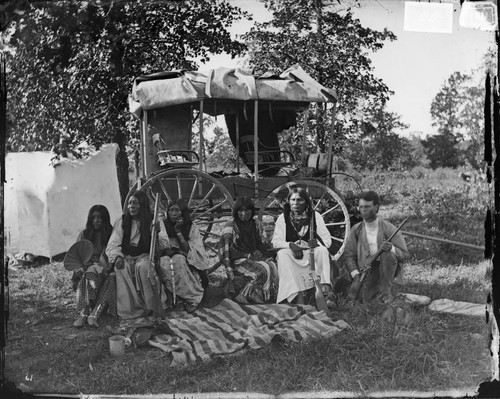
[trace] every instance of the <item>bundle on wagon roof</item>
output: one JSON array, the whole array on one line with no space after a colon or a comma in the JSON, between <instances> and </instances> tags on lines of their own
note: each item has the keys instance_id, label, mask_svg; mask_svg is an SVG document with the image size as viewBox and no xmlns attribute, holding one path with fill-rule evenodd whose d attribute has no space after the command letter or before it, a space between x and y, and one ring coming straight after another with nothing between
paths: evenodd
<instances>
[{"instance_id":1,"label":"bundle on wagon roof","mask_svg":"<svg viewBox=\"0 0 500 399\"><path fill-rule=\"evenodd\" d=\"M332 139L326 158L326 169L323 177L301 180L289 175L278 175L281 168L296 164L292 154L279 146L278 133L296 125L298 112L304 111L305 120L310 103L332 103L332 126L337 98L335 90L323 86L306 73L299 65L294 65L279 75L268 72L257 76L242 69L218 68L207 72L193 71L170 71L141 76L135 79L129 99L130 111L140 119L141 141L141 178L138 186L155 193L159 193L167 200L180 197L186 199L196 222L203 225L206 237L215 234L212 225L220 222L230 215L234 199L238 196L248 196L253 198L259 210L259 217L264 220L266 215L276 218L286 197L290 183L306 186L315 203L316 209L325 215L335 243L332 255L340 256L350 227L348 212L341 198L334 189L335 182L332 176ZM224 115L229 136L239 156L236 168L240 173L240 159L253 173L253 179L239 175L214 177L205 172L202 156L204 115L216 116ZM199 119L199 148L193 148L193 124ZM306 164L305 137L302 146L302 165Z\"/></svg>"}]
</instances>

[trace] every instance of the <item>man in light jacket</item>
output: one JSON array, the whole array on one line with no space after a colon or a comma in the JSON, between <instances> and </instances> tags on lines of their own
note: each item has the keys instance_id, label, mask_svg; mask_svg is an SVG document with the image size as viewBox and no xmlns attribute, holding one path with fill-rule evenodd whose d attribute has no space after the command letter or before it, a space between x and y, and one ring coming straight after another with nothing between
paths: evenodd
<instances>
[{"instance_id":1,"label":"man in light jacket","mask_svg":"<svg viewBox=\"0 0 500 399\"><path fill-rule=\"evenodd\" d=\"M372 264L371 270L367 274L358 296L361 302L370 302L375 299L383 303L389 303L393 301L392 288L394 278L402 272L402 263L410 257L405 241L401 232L397 233L390 242L386 240L398 229L392 224L378 216L380 202L378 194L372 190L363 193L359 201L359 210L363 221L354 225L349 234L344 254L346 265L353 279L352 285L359 284L360 276L360 270L366 265L368 261L380 248L382 253Z\"/></svg>"}]
</instances>

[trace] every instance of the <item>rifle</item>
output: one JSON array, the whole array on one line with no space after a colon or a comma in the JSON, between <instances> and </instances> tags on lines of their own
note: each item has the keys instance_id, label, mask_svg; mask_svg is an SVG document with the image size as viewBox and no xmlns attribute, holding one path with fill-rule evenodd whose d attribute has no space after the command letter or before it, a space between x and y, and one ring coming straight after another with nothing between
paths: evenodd
<instances>
[{"instance_id":1,"label":"rifle","mask_svg":"<svg viewBox=\"0 0 500 399\"><path fill-rule=\"evenodd\" d=\"M320 285L320 279L316 274L315 269L314 248L310 245L309 252L309 258L310 274L312 278L315 285L315 297L316 307L319 311L323 310L330 317L330 312L328 307ZM314 210L311 216L309 230L310 241L314 239Z\"/></svg>"},{"instance_id":2,"label":"rifle","mask_svg":"<svg viewBox=\"0 0 500 399\"><path fill-rule=\"evenodd\" d=\"M151 229L151 238L150 251L149 253L151 266L148 272L148 278L152 287L153 297L153 313L155 318L164 318L165 316L161 300L161 291L162 285L160 284L158 272L161 272L158 264L157 263L156 251L157 233L156 228L156 224L158 220L159 206L159 194L157 193L155 197L155 205L154 210L153 223Z\"/></svg>"},{"instance_id":3,"label":"rifle","mask_svg":"<svg viewBox=\"0 0 500 399\"><path fill-rule=\"evenodd\" d=\"M358 296L367 274L371 267L374 261L381 255L383 251L379 248L375 254L371 257L369 259L365 266L360 269L361 274L360 279L355 284L354 280L349 290L348 295L348 299L352 300L356 300ZM401 224L394 232L386 241L391 241L408 220L409 219L405 219Z\"/></svg>"},{"instance_id":4,"label":"rifle","mask_svg":"<svg viewBox=\"0 0 500 399\"><path fill-rule=\"evenodd\" d=\"M173 264L172 257L169 257L170 259L171 280L172 284L172 305L175 305L176 303L176 296L175 277L174 267Z\"/></svg>"},{"instance_id":5,"label":"rifle","mask_svg":"<svg viewBox=\"0 0 500 399\"><path fill-rule=\"evenodd\" d=\"M228 239L224 237L224 259L225 269L228 280L227 291L230 296L235 294L234 275L231 269L230 252L230 250L229 239Z\"/></svg>"}]
</instances>

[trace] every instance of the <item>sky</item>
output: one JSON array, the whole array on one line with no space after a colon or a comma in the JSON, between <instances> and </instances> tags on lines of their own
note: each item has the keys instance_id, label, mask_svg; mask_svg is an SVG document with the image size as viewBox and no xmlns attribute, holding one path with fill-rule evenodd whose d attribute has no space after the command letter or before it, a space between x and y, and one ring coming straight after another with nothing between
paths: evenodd
<instances>
[{"instance_id":1,"label":"sky","mask_svg":"<svg viewBox=\"0 0 500 399\"><path fill-rule=\"evenodd\" d=\"M430 110L432 100L450 75L456 71L467 73L480 65L483 57L489 48L495 48L494 32L483 31L460 27L459 22L461 8L458 0L449 2L453 7L452 33L436 33L404 31L405 0L360 0L361 8L352 7L353 14L366 26L378 30L389 29L397 36L397 40L392 42L386 41L384 47L372 56L375 76L382 79L394 93L388 104L388 110L399 114L403 122L411 126L400 134L405 135L419 131L424 135L436 133L436 128L432 126ZM255 20L261 22L269 20L273 17L258 0L230 0L231 3L252 14ZM200 68L213 68L219 66L234 67L238 66L238 60L232 60L227 56L214 56L209 63ZM252 27L253 22L244 21L236 23L230 30L233 35L245 33Z\"/></svg>"}]
</instances>

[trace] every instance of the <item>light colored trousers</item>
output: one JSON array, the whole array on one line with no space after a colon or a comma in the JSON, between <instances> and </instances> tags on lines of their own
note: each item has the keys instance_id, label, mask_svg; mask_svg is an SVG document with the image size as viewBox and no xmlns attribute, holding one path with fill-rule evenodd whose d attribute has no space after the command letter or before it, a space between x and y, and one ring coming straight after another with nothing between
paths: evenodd
<instances>
[{"instance_id":1,"label":"light colored trousers","mask_svg":"<svg viewBox=\"0 0 500 399\"><path fill-rule=\"evenodd\" d=\"M277 304L286 299L289 303L295 298L300 291L304 291L313 287L314 283L311 277L311 272L309 262L309 250L303 250L303 259L294 259L292 249L280 249L277 254L277 260L279 280L277 299ZM320 277L320 283L325 284L331 284L330 277L330 258L328 248L319 246L314 249L314 259L316 275Z\"/></svg>"}]
</instances>

